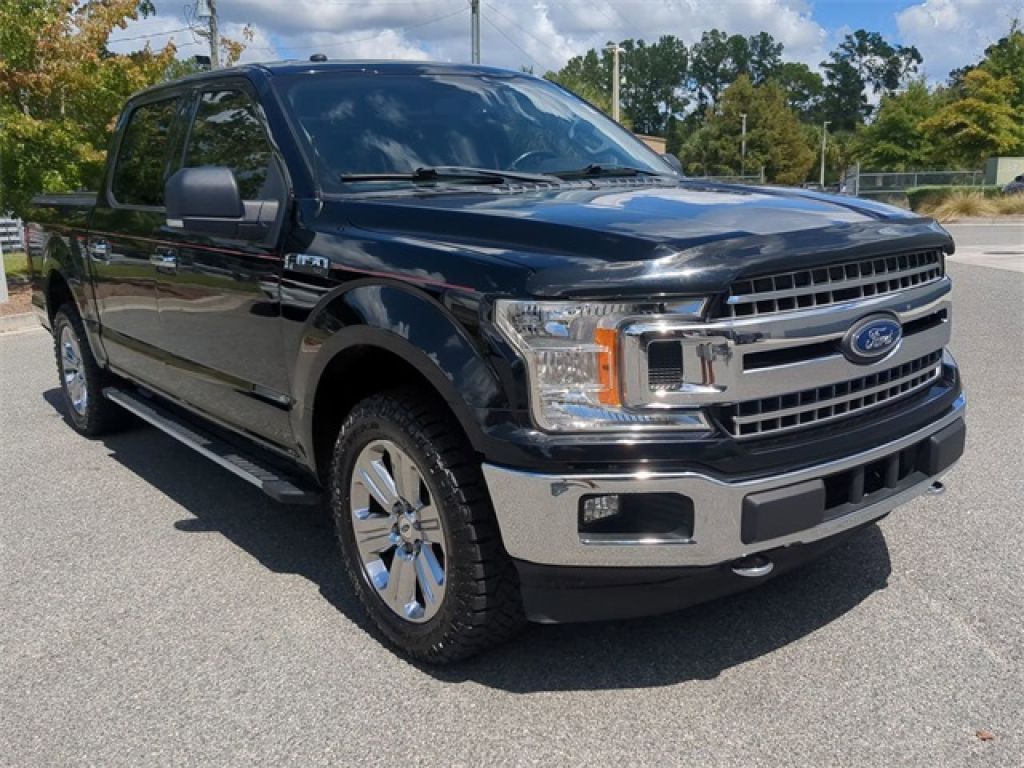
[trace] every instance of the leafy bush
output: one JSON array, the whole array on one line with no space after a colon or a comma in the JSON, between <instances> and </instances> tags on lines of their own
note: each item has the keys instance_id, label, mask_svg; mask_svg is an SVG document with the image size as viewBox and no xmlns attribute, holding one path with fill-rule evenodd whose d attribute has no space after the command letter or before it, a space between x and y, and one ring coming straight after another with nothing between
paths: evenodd
<instances>
[{"instance_id":1,"label":"leafy bush","mask_svg":"<svg viewBox=\"0 0 1024 768\"><path fill-rule=\"evenodd\" d=\"M911 188L906 190L906 194L911 210L924 212L928 208L936 207L952 196L958 194L975 194L989 198L997 197L1001 195L1000 187L995 185L979 186L930 185Z\"/></svg>"}]
</instances>

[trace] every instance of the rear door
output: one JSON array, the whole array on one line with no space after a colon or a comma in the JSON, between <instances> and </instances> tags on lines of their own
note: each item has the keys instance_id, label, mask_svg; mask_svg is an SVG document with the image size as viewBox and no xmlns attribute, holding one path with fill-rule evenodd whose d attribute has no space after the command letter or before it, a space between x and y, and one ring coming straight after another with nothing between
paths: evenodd
<instances>
[{"instance_id":1,"label":"rear door","mask_svg":"<svg viewBox=\"0 0 1024 768\"><path fill-rule=\"evenodd\" d=\"M85 245L100 313L104 347L113 368L157 387L164 377L160 352L161 333L156 290L161 233L165 225L164 184L169 174L186 101L181 93L163 93L131 104L122 117L105 187L99 194Z\"/></svg>"},{"instance_id":2,"label":"rear door","mask_svg":"<svg viewBox=\"0 0 1024 768\"><path fill-rule=\"evenodd\" d=\"M277 205L278 222L263 242L190 234L168 228L157 283L161 341L169 369L165 386L174 395L225 422L281 444L291 444L289 383L283 352L280 322L279 285L282 261L277 242L287 200L284 169L272 145L263 115L245 80L223 80L195 91L191 123L183 140L182 167L222 166L232 170L244 201L271 201Z\"/></svg>"}]
</instances>

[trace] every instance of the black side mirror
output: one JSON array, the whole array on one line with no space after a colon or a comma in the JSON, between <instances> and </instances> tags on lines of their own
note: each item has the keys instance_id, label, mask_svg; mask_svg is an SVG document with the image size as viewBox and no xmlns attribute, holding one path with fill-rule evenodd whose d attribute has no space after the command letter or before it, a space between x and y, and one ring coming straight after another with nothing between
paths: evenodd
<instances>
[{"instance_id":1,"label":"black side mirror","mask_svg":"<svg viewBox=\"0 0 1024 768\"><path fill-rule=\"evenodd\" d=\"M681 160L675 154L669 153L662 153L661 156L664 161L680 174L684 175L684 169Z\"/></svg>"},{"instance_id":2,"label":"black side mirror","mask_svg":"<svg viewBox=\"0 0 1024 768\"><path fill-rule=\"evenodd\" d=\"M259 241L265 237L275 221L278 205L277 201L243 201L233 172L228 167L207 166L179 169L165 184L167 227L191 233Z\"/></svg>"}]
</instances>

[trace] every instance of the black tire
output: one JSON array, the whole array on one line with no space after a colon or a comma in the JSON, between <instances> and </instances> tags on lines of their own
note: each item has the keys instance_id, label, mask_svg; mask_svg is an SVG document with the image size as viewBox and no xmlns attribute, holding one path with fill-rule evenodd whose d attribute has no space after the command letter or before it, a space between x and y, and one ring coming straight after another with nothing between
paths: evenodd
<instances>
[{"instance_id":1,"label":"black tire","mask_svg":"<svg viewBox=\"0 0 1024 768\"><path fill-rule=\"evenodd\" d=\"M122 427L126 421L126 412L102 396L102 389L108 383L106 372L100 368L92 353L81 317L76 307L68 302L59 308L54 317L53 324L54 347L58 374L69 421L74 429L81 434L91 437L97 437ZM69 339L73 341L77 352L74 370L81 375L80 383L86 395L85 400L72 394L72 376L68 374L72 366L66 350Z\"/></svg>"},{"instance_id":2,"label":"black tire","mask_svg":"<svg viewBox=\"0 0 1024 768\"><path fill-rule=\"evenodd\" d=\"M377 631L391 644L414 659L441 665L465 659L511 638L525 623L515 567L505 552L478 460L456 422L442 404L413 390L397 390L374 395L356 405L342 424L334 449L329 480L332 510L346 573L358 598ZM355 538L351 487L358 458L369 445L383 442L394 444L415 462L432 506L442 518L442 532L446 543L444 593L435 614L417 624L395 612L371 583Z\"/></svg>"}]
</instances>

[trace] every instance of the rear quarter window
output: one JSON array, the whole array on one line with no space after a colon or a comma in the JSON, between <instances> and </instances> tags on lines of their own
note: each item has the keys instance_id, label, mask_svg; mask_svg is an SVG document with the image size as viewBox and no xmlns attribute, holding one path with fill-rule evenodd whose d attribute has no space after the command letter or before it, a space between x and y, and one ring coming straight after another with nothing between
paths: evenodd
<instances>
[{"instance_id":1,"label":"rear quarter window","mask_svg":"<svg viewBox=\"0 0 1024 768\"><path fill-rule=\"evenodd\" d=\"M118 149L111 188L114 199L121 204L159 207L164 205L164 186L168 169L169 137L179 107L180 99L176 97L140 105L131 112Z\"/></svg>"}]
</instances>

